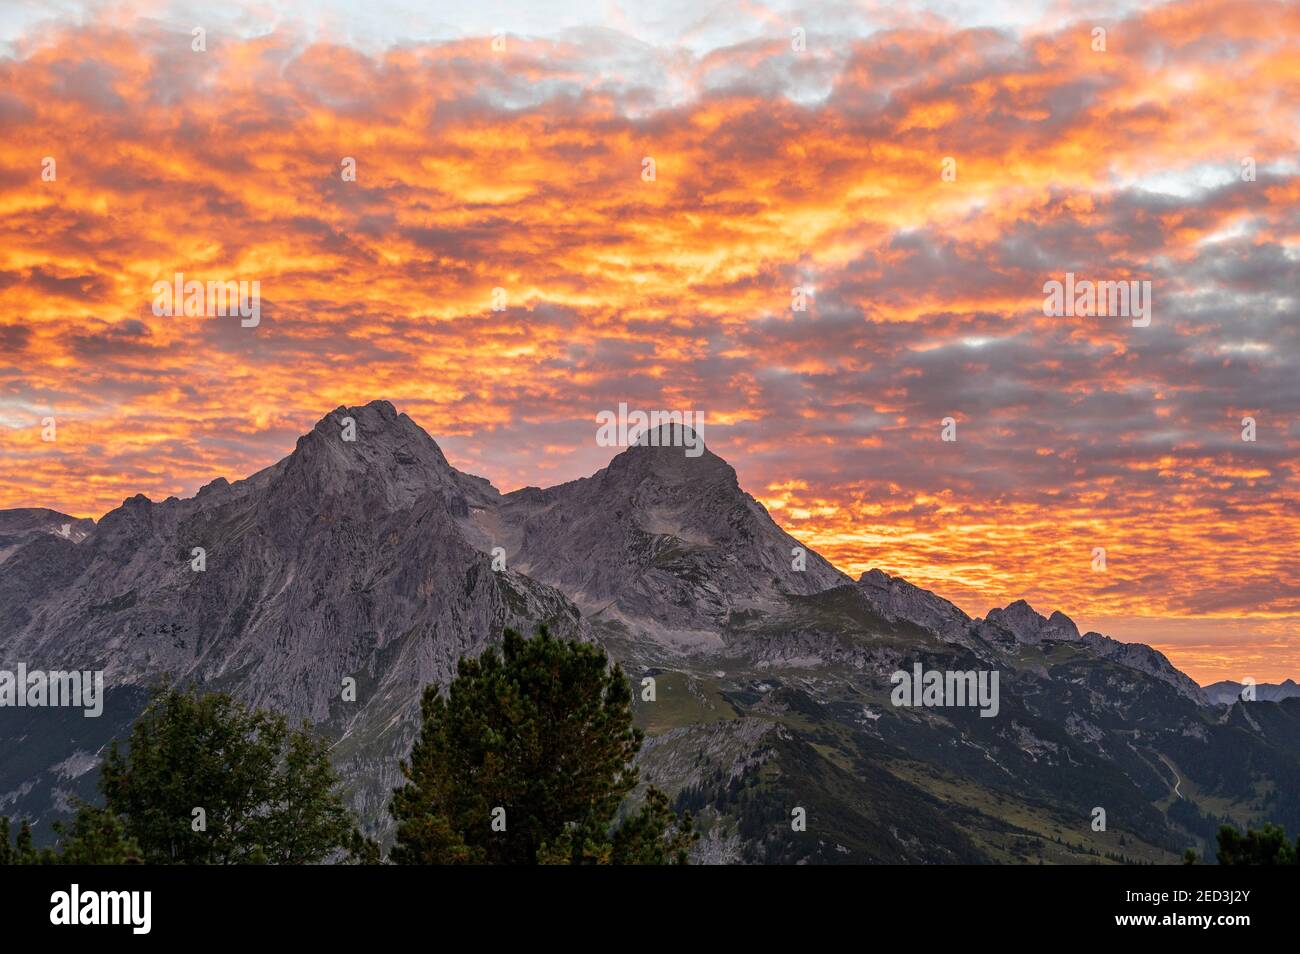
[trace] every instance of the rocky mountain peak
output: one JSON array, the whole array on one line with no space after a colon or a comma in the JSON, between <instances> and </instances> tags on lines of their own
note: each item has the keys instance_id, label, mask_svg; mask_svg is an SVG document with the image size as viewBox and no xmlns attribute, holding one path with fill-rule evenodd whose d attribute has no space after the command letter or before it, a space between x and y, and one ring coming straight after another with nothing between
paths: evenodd
<instances>
[{"instance_id":1,"label":"rocky mountain peak","mask_svg":"<svg viewBox=\"0 0 1300 954\"><path fill-rule=\"evenodd\" d=\"M406 415L398 412L389 401L377 400L361 406L340 406L322 417L309 432L299 438L294 454L302 452L307 456L317 456L328 451L334 454L334 459L350 467L362 466L385 457L402 456L444 471L451 468L435 440ZM347 444L359 445L350 448Z\"/></svg>"},{"instance_id":2,"label":"rocky mountain peak","mask_svg":"<svg viewBox=\"0 0 1300 954\"><path fill-rule=\"evenodd\" d=\"M679 425L666 425L615 456L607 467L592 476L545 490L523 490L504 496L500 507L489 517L495 537L507 550L509 565L565 591L586 611L633 623L656 639L666 633L683 634L682 641L695 643L700 633L716 646L717 634L735 611L783 605L790 595L810 595L850 581L812 549L804 547L774 523L764 507L741 488L734 468L693 440L699 435Z\"/></svg>"},{"instance_id":3,"label":"rocky mountain peak","mask_svg":"<svg viewBox=\"0 0 1300 954\"><path fill-rule=\"evenodd\" d=\"M1047 625L1041 633L1045 638L1068 639L1079 639L1080 635L1077 625L1065 614L1058 610L1053 612L1047 621Z\"/></svg>"},{"instance_id":4,"label":"rocky mountain peak","mask_svg":"<svg viewBox=\"0 0 1300 954\"><path fill-rule=\"evenodd\" d=\"M201 487L196 494L196 498L202 498L223 493L229 489L230 485L228 481L222 477L218 477Z\"/></svg>"},{"instance_id":5,"label":"rocky mountain peak","mask_svg":"<svg viewBox=\"0 0 1300 954\"><path fill-rule=\"evenodd\" d=\"M637 481L651 475L672 483L681 483L703 479L720 479L739 485L734 469L721 458L709 451L700 434L685 425L668 424L642 433L637 440L612 459L605 472L615 479Z\"/></svg>"},{"instance_id":6,"label":"rocky mountain peak","mask_svg":"<svg viewBox=\"0 0 1300 954\"><path fill-rule=\"evenodd\" d=\"M1071 619L1059 611L1053 612L1050 618L1042 616L1026 601L1021 598L1002 609L991 610L983 621L977 625L980 635L995 641L1006 642L1008 637L1015 642L1033 644L1049 639L1059 640L1080 638L1079 630Z\"/></svg>"},{"instance_id":7,"label":"rocky mountain peak","mask_svg":"<svg viewBox=\"0 0 1300 954\"><path fill-rule=\"evenodd\" d=\"M389 510L409 509L426 492L441 491L453 512L464 513L468 506L500 496L486 480L462 473L451 466L435 440L404 413L399 413L389 401L378 400L362 406L341 406L323 417L309 433L300 438L293 453L284 463L276 481L282 486L303 490L316 499L354 492L381 497Z\"/></svg>"},{"instance_id":8,"label":"rocky mountain peak","mask_svg":"<svg viewBox=\"0 0 1300 954\"><path fill-rule=\"evenodd\" d=\"M858 586L876 611L890 621L906 621L930 630L948 640L960 641L971 619L954 604L899 577L894 577L876 567L865 572L859 577Z\"/></svg>"}]
</instances>

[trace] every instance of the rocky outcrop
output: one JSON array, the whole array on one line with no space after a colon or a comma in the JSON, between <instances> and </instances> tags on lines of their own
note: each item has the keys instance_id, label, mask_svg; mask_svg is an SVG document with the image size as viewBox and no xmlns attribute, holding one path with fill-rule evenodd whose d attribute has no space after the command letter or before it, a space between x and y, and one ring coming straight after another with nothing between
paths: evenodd
<instances>
[{"instance_id":1,"label":"rocky outcrop","mask_svg":"<svg viewBox=\"0 0 1300 954\"><path fill-rule=\"evenodd\" d=\"M1076 640L1080 638L1078 628L1069 617L1059 611L1053 612L1050 617L1044 617L1038 613L1024 600L1017 600L1005 608L991 610L986 618L974 624L974 630L982 638L993 643L1038 644L1045 640Z\"/></svg>"},{"instance_id":2,"label":"rocky outcrop","mask_svg":"<svg viewBox=\"0 0 1300 954\"><path fill-rule=\"evenodd\" d=\"M890 621L905 621L929 630L949 641L962 641L971 621L967 615L952 603L899 577L891 576L880 569L872 569L862 574L858 581L858 586L878 613Z\"/></svg>"}]
</instances>

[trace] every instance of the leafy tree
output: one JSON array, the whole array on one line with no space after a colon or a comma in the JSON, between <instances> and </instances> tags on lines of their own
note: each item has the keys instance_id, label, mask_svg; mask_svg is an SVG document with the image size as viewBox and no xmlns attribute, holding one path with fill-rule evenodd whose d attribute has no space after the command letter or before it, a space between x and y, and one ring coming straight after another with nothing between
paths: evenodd
<instances>
[{"instance_id":1,"label":"leafy tree","mask_svg":"<svg viewBox=\"0 0 1300 954\"><path fill-rule=\"evenodd\" d=\"M160 692L134 725L125 753L115 739L102 766L100 788L107 801L106 812L123 820L125 830L146 863L209 864L256 863L295 864L316 862L354 844L352 821L336 790L337 778L329 763L327 744L305 729L290 730L283 715L244 707L225 693L206 694L172 689ZM88 826L102 824L87 818Z\"/></svg>"},{"instance_id":2,"label":"leafy tree","mask_svg":"<svg viewBox=\"0 0 1300 954\"><path fill-rule=\"evenodd\" d=\"M619 666L609 667L605 652L592 645L553 638L543 625L532 640L506 629L501 653L491 647L478 658L460 659L457 676L444 696L431 684L422 697L422 726L409 760L400 766L407 783L395 791L389 810L399 825L390 861L406 864L664 863L685 861L686 848L694 838L689 815L679 824L662 793L651 790L642 808L613 830L619 807L638 782L633 761L643 736L632 724L630 688ZM506 829L493 830L494 816Z\"/></svg>"},{"instance_id":3,"label":"leafy tree","mask_svg":"<svg viewBox=\"0 0 1300 954\"><path fill-rule=\"evenodd\" d=\"M1223 865L1300 865L1300 837L1295 844L1290 843L1283 828L1272 824L1266 824L1258 830L1248 828L1244 835L1231 825L1222 825L1217 835L1219 863Z\"/></svg>"}]
</instances>

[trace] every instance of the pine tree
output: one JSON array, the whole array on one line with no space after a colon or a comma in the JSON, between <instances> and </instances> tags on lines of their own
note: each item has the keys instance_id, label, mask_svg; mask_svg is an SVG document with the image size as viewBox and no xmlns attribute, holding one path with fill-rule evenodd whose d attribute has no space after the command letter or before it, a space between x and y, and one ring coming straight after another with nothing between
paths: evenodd
<instances>
[{"instance_id":1,"label":"pine tree","mask_svg":"<svg viewBox=\"0 0 1300 954\"><path fill-rule=\"evenodd\" d=\"M0 816L0 865L24 865L41 863L40 854L33 848L31 828L28 821L23 820L14 839L14 844L10 845L11 821L7 816Z\"/></svg>"},{"instance_id":2,"label":"pine tree","mask_svg":"<svg viewBox=\"0 0 1300 954\"><path fill-rule=\"evenodd\" d=\"M630 816L614 833L612 844L612 861L616 864L660 865L667 864L686 864L689 848L696 838L689 814L681 824L669 806L667 796L656 788L650 788L640 811Z\"/></svg>"},{"instance_id":3,"label":"pine tree","mask_svg":"<svg viewBox=\"0 0 1300 954\"><path fill-rule=\"evenodd\" d=\"M632 724L630 687L622 672L597 646L553 638L542 626L532 640L506 629L501 652L491 647L478 658L463 658L445 696L434 686L426 687L422 700L422 729L408 760L400 766L407 783L395 791L389 810L399 825L390 860L402 864L680 863L694 837L688 815L680 824L661 792L650 790L642 807L614 831L614 820L623 801L637 784L638 774L633 762L643 736Z\"/></svg>"}]
</instances>

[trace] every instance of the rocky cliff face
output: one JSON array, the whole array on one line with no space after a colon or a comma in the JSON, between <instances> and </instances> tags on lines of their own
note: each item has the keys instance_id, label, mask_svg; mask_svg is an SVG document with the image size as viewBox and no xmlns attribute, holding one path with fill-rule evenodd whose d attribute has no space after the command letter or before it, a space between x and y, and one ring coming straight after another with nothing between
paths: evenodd
<instances>
[{"instance_id":1,"label":"rocky cliff face","mask_svg":"<svg viewBox=\"0 0 1300 954\"><path fill-rule=\"evenodd\" d=\"M493 525L493 538L504 544L509 565L566 593L592 618L626 625L642 637L682 651L721 650L725 643L718 637L734 614L770 611L784 606L789 596L812 594L849 581L840 571L778 527L762 506L740 488L734 469L708 450L692 459L678 446L637 445L626 449L596 475L544 490L529 488L505 496L484 522Z\"/></svg>"},{"instance_id":2,"label":"rocky cliff face","mask_svg":"<svg viewBox=\"0 0 1300 954\"><path fill-rule=\"evenodd\" d=\"M893 577L878 569L873 569L861 575L857 584L875 609L885 618L892 621L903 620L925 628L950 641L959 642L963 640L971 623L970 618L954 604L908 582L900 577Z\"/></svg>"}]
</instances>

